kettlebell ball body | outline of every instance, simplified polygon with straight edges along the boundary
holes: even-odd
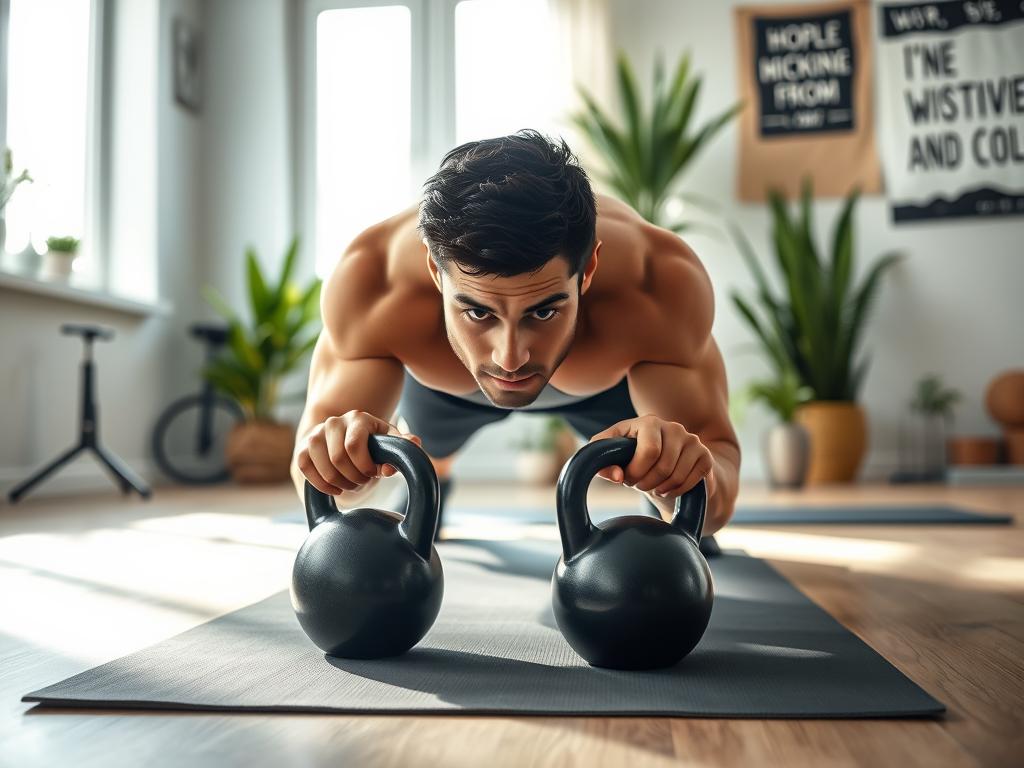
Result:
[[[678,499],[671,523],[644,516],[621,516],[594,526],[586,506],[586,492],[593,477],[605,466],[628,464],[636,450],[635,438],[609,438],[584,445],[563,467],[557,487],[557,516],[563,551],[552,576],[552,605],[556,624],[570,646],[593,667],[636,670],[662,668],[676,664],[697,646],[709,623],[713,604],[713,583],[709,567],[698,547],[706,509],[706,488],[703,481]]]
[[[392,512],[364,507],[340,511],[332,497],[305,483],[305,503],[310,532],[295,558],[290,589],[291,604],[302,629],[316,646],[330,655],[344,658],[369,659],[400,655],[420,641],[433,624],[439,612],[443,595],[443,569],[432,539],[439,519],[439,492],[436,474],[428,457],[414,442],[397,436],[371,435],[368,440],[373,461],[395,465],[408,484],[408,499],[405,517]]]

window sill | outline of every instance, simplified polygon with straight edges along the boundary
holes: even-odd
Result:
[[[21,274],[0,268],[0,289],[16,290],[68,301],[75,303],[100,307],[135,316],[166,316],[171,314],[173,306],[165,300],[147,301],[119,296],[96,288],[83,287],[68,283]]]

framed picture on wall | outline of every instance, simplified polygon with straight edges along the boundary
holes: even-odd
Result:
[[[173,45],[174,92],[176,101],[185,108],[195,113],[200,112],[200,44],[198,28],[181,18],[175,18],[172,25]]]

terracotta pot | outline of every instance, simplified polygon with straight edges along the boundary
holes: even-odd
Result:
[[[856,478],[867,447],[867,426],[864,411],[856,402],[828,401],[812,401],[798,407],[794,420],[808,431],[810,442],[809,463],[805,483],[809,485],[852,482]]]
[[[295,444],[295,427],[291,424],[263,421],[249,421],[235,425],[226,437],[226,459],[234,481],[243,484],[279,483],[290,479],[290,466]]]
[[[969,466],[990,465],[1000,463],[1000,453],[1001,441],[997,438],[981,436],[958,436],[950,438],[947,442],[947,452],[949,463],[953,465]]]
[[[1008,463],[1018,465],[1024,465],[1024,429],[1014,429],[1005,431],[1004,437],[1006,448],[1006,459]]]
[[[1024,369],[1017,369],[1003,372],[992,380],[986,390],[985,401],[986,409],[992,418],[1006,429],[1024,428]]]

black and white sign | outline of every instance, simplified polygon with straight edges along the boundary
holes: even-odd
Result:
[[[982,0],[975,2],[954,1],[881,6],[878,91],[883,165],[894,221],[903,222],[944,217],[1024,215],[1024,4],[1017,0]]]
[[[759,97],[759,129],[761,137],[852,130],[855,126],[852,91],[856,65],[851,29],[851,12],[846,10],[825,15],[753,18],[755,44],[755,80]]]

